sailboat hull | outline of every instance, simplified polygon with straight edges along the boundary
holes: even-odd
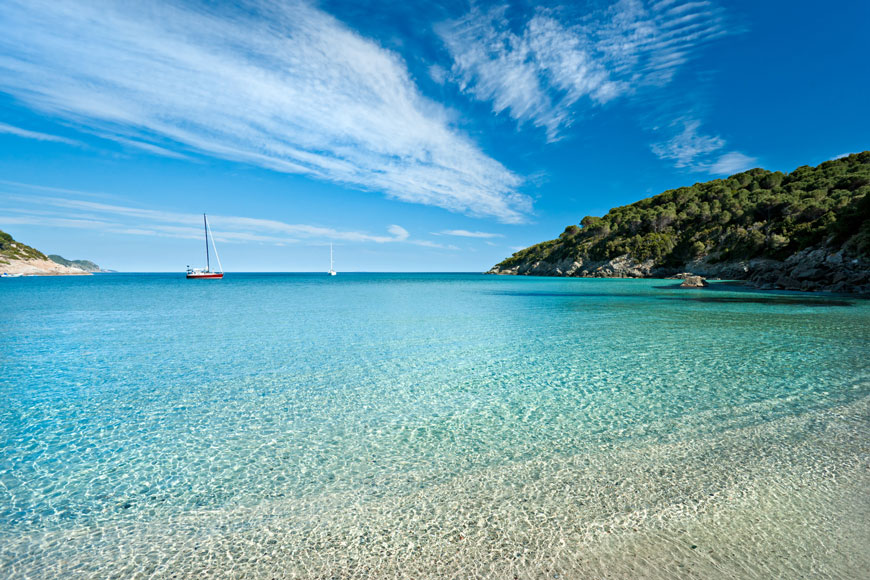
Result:
[[[185,278],[192,279],[219,279],[223,278],[224,273],[207,272],[209,273],[187,273]]]

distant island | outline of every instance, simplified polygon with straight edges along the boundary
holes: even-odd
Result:
[[[870,293],[870,150],[820,164],[816,167],[802,166],[787,174],[754,169],[725,178],[671,190],[637,202],[610,210],[604,217],[585,216],[578,225],[569,225],[557,239],[546,241],[517,252],[488,271],[493,274],[625,278],[671,277],[679,273],[746,281],[756,287],[768,289]]]
[[[13,239],[11,235],[0,230],[0,274],[19,275],[46,275],[50,276],[63,275],[89,275],[94,272],[109,272],[102,269],[96,264],[87,260],[67,260],[58,255],[47,255],[27,245]]]

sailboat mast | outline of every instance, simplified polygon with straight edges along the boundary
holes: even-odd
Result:
[[[208,244],[208,231],[206,218],[206,214],[204,212],[203,216],[204,220],[205,242],[207,261],[207,267],[206,271],[210,271],[209,249]]]
[[[334,270],[333,261],[333,245],[331,242],[330,247],[330,271]]]

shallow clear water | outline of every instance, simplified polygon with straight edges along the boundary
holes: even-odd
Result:
[[[19,278],[0,281],[0,572],[2,577],[559,577],[870,577],[870,302],[822,295],[756,293],[734,289],[679,290],[672,281],[520,278],[473,275],[228,275],[223,281],[188,281],[177,275],[103,275],[85,278]]]

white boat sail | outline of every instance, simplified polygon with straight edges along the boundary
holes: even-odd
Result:
[[[333,253],[333,245],[331,242],[330,247],[330,268],[328,272],[329,276],[335,276],[337,273],[334,268]]]

